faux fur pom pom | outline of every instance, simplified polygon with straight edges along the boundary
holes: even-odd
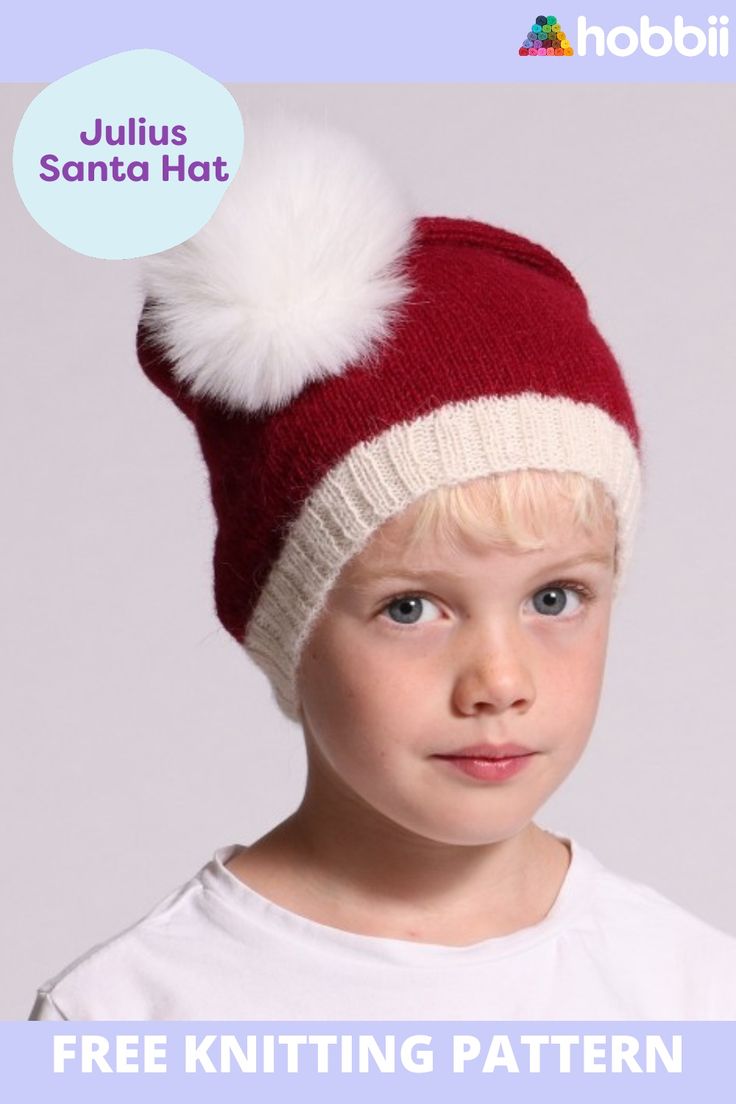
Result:
[[[406,204],[360,144],[348,135],[299,120],[280,116],[246,127],[244,154],[238,173],[209,223],[188,242],[143,261],[143,279],[147,302],[144,322],[153,340],[165,350],[178,379],[195,395],[218,398],[234,409],[273,411],[284,405],[313,380],[341,374],[347,365],[370,354],[375,344],[388,335],[395,312],[410,290],[401,268],[411,237],[413,223]]]

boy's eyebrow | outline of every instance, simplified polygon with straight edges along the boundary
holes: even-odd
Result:
[[[547,572],[555,572],[589,563],[594,563],[608,567],[612,567],[614,560],[611,552],[598,552],[591,550],[554,564],[549,565],[540,570]]]
[[[417,580],[430,577],[447,577],[461,575],[461,572],[445,571],[441,569],[412,570],[398,565],[390,565],[386,567],[371,569],[360,569],[358,581],[365,581],[369,582],[389,578],[403,578]],[[588,563],[595,563],[607,566],[612,566],[612,556],[609,552],[603,553],[591,550],[550,565],[540,567],[539,573],[551,573]]]

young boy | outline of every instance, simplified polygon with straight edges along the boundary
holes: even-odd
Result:
[[[222,623],[270,678],[278,707],[304,729],[309,775],[300,808],[252,846],[222,846],[207,865],[133,926],[84,955],[39,989],[33,1019],[736,1019],[736,941],[645,886],[611,873],[574,839],[541,829],[532,818],[578,762],[591,732],[601,687],[612,604],[631,552],[641,488],[641,435],[622,372],[590,317],[583,292],[568,269],[546,249],[510,232],[467,219],[411,218],[370,159],[348,137],[282,121],[251,135],[242,169],[212,220],[194,240],[149,260],[138,356],[147,375],[193,420],[208,468],[218,527],[214,558],[216,607]]]

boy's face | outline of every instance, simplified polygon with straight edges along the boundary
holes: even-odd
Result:
[[[446,844],[482,844],[507,839],[522,830],[575,766],[587,743],[596,714],[602,682],[613,593],[614,522],[592,535],[573,525],[570,508],[563,500],[548,524],[544,550],[529,552],[484,547],[447,548],[430,539],[402,553],[402,537],[410,531],[414,507],[386,523],[366,548],[345,567],[305,647],[298,677],[310,775],[317,778],[321,800],[383,823]],[[486,768],[447,759],[473,745],[498,745],[510,741],[534,753],[515,775],[489,780]],[[562,567],[565,561],[590,554],[606,560]],[[568,588],[572,584],[585,588],[592,600]]]

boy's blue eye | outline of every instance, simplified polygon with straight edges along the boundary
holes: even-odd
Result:
[[[400,615],[400,620],[393,622],[397,624],[416,624],[421,617],[423,603],[428,603],[432,604],[428,598],[418,595],[405,595],[392,600],[385,608],[387,612],[396,609]]]
[[[568,608],[569,603],[568,594],[573,592],[579,604],[577,608],[573,606],[573,612],[593,600],[593,596],[587,588],[577,583],[549,584],[534,593],[532,600],[535,610],[542,615],[549,617],[557,617]],[[427,597],[419,594],[407,594],[396,597],[383,608],[394,625],[413,625],[419,623],[422,616],[423,606],[428,604],[437,608],[436,603]],[[390,615],[396,610],[397,619]]]
[[[537,611],[545,615],[555,615],[561,613],[568,606],[568,600],[566,595],[568,588],[560,586],[547,586],[534,594],[532,600]]]

